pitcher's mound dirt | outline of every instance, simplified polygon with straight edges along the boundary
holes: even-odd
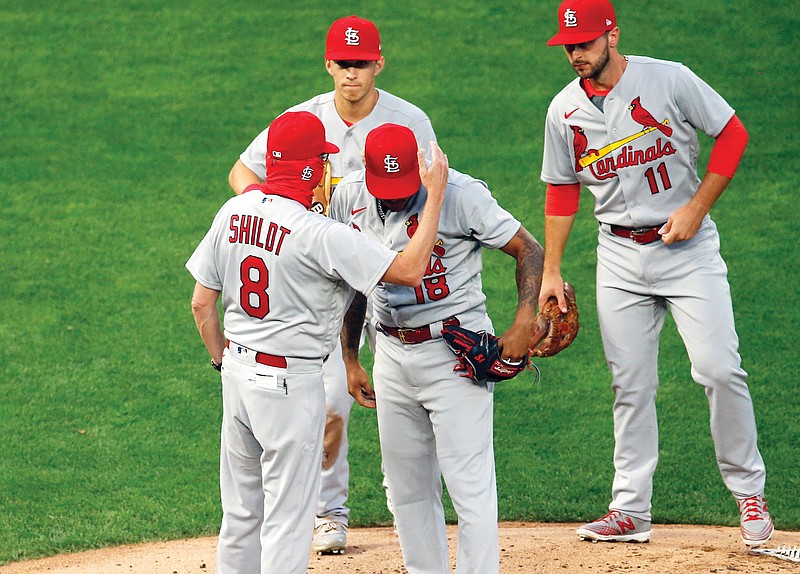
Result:
[[[655,525],[651,541],[645,544],[593,543],[579,541],[575,534],[576,524],[501,523],[500,528],[501,570],[502,574],[573,574],[577,573],[608,574],[632,573],[643,574],[721,574],[800,573],[800,564],[750,553],[740,540],[737,528],[672,525]],[[77,553],[0,567],[1,574],[214,574],[216,539],[212,537],[120,547]],[[392,528],[354,528],[349,531],[347,554],[332,556],[311,556],[308,574],[405,574],[399,544]],[[768,547],[800,546],[800,532],[776,532]],[[448,526],[452,563],[456,544],[456,526]]]

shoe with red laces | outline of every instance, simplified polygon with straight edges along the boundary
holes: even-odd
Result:
[[[585,524],[576,530],[578,537],[583,540],[614,542],[648,542],[651,535],[651,522],[633,517],[616,510],[612,510],[605,516],[591,523]]]
[[[771,537],[774,530],[774,525],[767,507],[766,501],[764,495],[757,495],[737,500],[740,514],[740,532],[743,542],[748,546],[758,546],[767,542]]]

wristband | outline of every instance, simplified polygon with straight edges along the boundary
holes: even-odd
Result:
[[[223,371],[222,370],[222,363],[215,363],[215,362],[212,357],[210,363],[212,367],[212,368],[219,372]]]

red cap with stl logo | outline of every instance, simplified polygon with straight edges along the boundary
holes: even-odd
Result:
[[[375,24],[368,20],[355,16],[349,16],[335,21],[331,26],[327,35],[325,59],[339,61],[352,61],[356,60],[375,61],[381,59],[381,48],[379,32]]]
[[[559,7],[558,13],[559,23],[559,32],[546,43],[551,46],[570,44],[579,44],[593,40],[616,27],[616,18],[613,6],[608,0],[565,0]]]
[[[418,147],[414,132],[407,127],[394,124],[385,124],[370,131],[365,142],[366,184],[369,193],[380,199],[390,200],[403,199],[415,194],[421,186],[417,153]]]

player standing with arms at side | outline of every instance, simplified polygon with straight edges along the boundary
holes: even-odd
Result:
[[[451,169],[437,237],[423,281],[414,288],[382,283],[374,293],[374,309],[378,326],[373,374],[375,385],[374,395],[367,374],[357,362],[358,335],[363,317],[348,311],[343,337],[352,393],[363,406],[377,407],[381,449],[405,566],[410,574],[450,574],[450,568],[442,496],[443,476],[459,519],[457,574],[490,574],[499,572],[496,483],[493,448],[493,386],[474,382],[454,372],[455,357],[441,337],[442,326],[457,325],[476,331],[493,331],[481,286],[481,248],[500,249],[515,259],[518,303],[514,324],[500,339],[504,359],[515,361],[527,355],[535,330],[536,303],[540,285],[543,254],[541,246],[519,222],[498,205],[483,182]],[[410,129],[390,123],[371,131],[365,144],[366,169],[347,175],[331,199],[331,216],[391,248],[402,251],[418,230],[420,208],[426,203],[427,183],[421,182],[415,166],[416,142]]]
[[[324,127],[317,117],[307,112],[284,113],[272,123],[267,144],[267,180],[258,189],[229,200],[218,212],[210,229],[185,266],[197,280],[192,299],[192,312],[214,367],[222,372],[223,419],[221,437],[220,479],[223,516],[218,543],[217,574],[306,574],[312,540],[315,498],[318,491],[321,460],[325,402],[322,370],[323,362],[339,341],[342,318],[355,289],[368,295],[379,281],[412,286],[420,283],[433,247],[448,176],[447,158],[434,143],[430,168],[421,152],[417,159],[420,176],[430,190],[417,235],[400,255],[344,225],[309,211],[314,189],[322,177],[324,156],[339,150],[325,140]],[[218,317],[217,302],[221,292],[224,312],[224,334]]]
[[[326,41],[325,66],[334,83],[334,90],[317,96],[290,109],[294,111],[309,111],[320,118],[325,127],[327,138],[340,148],[340,152],[330,158],[331,179],[334,189],[339,179],[351,171],[363,169],[362,155],[366,138],[370,130],[385,123],[394,123],[412,128],[420,147],[427,150],[430,142],[436,140],[429,118],[417,107],[375,86],[376,78],[385,66],[378,29],[372,22],[356,16],[349,16],[335,21],[330,27]],[[328,422],[326,426],[320,493],[317,508],[315,551],[322,553],[337,553],[345,550],[349,510],[347,506],[349,475],[347,431],[353,400],[347,391],[346,374],[339,346],[325,364],[324,373]],[[242,154],[230,172],[229,182],[235,193],[240,194],[250,185],[262,182],[265,175],[265,153],[268,129],[264,129]],[[313,209],[326,213],[327,201],[318,188]],[[374,340],[374,333],[369,329],[370,338]]]
[[[724,483],[738,501],[743,542],[751,547],[768,541],[774,528],[764,497],[766,469],[757,446],[757,432],[752,403],[740,359],[726,266],[720,255],[718,232],[708,213],[734,176],[747,142],[747,133],[731,106],[709,86],[682,64],[638,56],[622,56],[617,49],[620,35],[613,6],[606,0],[565,0],[558,9],[559,31],[547,44],[564,46],[567,58],[579,76],[552,100],[546,119],[542,180],[548,184],[545,214],[545,271],[539,301],[555,294],[563,305],[561,261],[578,207],[581,184],[595,196],[594,215],[600,223],[596,281],[599,324],[614,391],[615,475],[609,514],[576,530],[581,538],[597,541],[648,541],[651,534],[652,479],[658,459],[658,436],[655,403],[658,381],[658,338],[669,308],[688,352],[694,380],[704,387],[709,403],[711,430],[718,466]],[[697,175],[698,129],[715,139],[707,171],[702,180]]]

